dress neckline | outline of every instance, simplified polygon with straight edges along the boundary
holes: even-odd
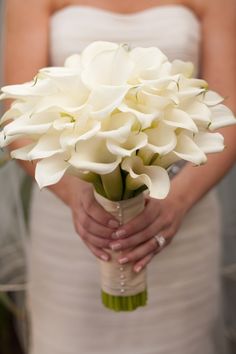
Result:
[[[83,4],[76,4],[74,5],[68,5],[60,9],[53,12],[51,16],[52,17],[57,16],[57,15],[62,13],[71,9],[81,9],[88,10],[105,14],[105,15],[109,15],[113,17],[125,19],[138,17],[146,15],[154,11],[161,11],[169,9],[175,9],[182,10],[189,13],[192,16],[199,22],[199,19],[195,12],[189,7],[185,5],[181,4],[169,4],[149,7],[142,10],[137,11],[129,13],[124,13],[108,10],[110,9]]]

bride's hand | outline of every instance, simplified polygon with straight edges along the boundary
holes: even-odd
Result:
[[[50,187],[50,189],[71,208],[75,230],[93,254],[97,257],[107,262],[110,258],[109,254],[103,248],[109,248],[109,244],[112,240],[111,235],[119,227],[119,222],[110,214],[103,209],[97,202],[94,197],[93,188],[91,184],[82,181],[75,177],[67,176],[56,185]]]
[[[122,250],[122,254],[118,259],[121,265],[130,262],[134,262],[134,271],[138,272],[150,262],[154,255],[158,253],[167,246],[172,240],[180,226],[186,211],[180,200],[171,200],[171,196],[163,200],[157,200],[152,198],[148,198],[143,212],[128,223],[119,228],[113,235],[113,240],[116,236],[117,240],[110,243],[110,248],[118,251]],[[166,241],[164,247],[161,248],[154,236],[157,235],[164,237]]]

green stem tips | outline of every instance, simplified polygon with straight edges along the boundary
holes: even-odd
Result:
[[[102,289],[102,301],[103,305],[109,309],[113,310],[117,312],[122,311],[133,311],[139,307],[144,306],[146,305],[147,301],[147,290],[145,289],[144,291],[138,294],[130,296],[116,296],[105,293]]]

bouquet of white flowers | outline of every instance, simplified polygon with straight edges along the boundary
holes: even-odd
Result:
[[[193,64],[176,60],[171,62],[157,47],[129,49],[127,45],[108,42],[94,42],[84,49],[81,55],[73,55],[66,59],[64,67],[51,67],[41,69],[32,82],[2,87],[1,99],[14,99],[10,109],[4,114],[1,121],[5,125],[0,134],[0,146],[5,147],[14,140],[27,137],[31,142],[22,148],[12,151],[11,156],[16,159],[29,160],[40,159],[37,163],[35,178],[41,188],[56,183],[66,174],[72,174],[93,183],[97,200],[123,224],[142,211],[144,204],[143,190],[147,189],[152,197],[161,199],[166,197],[170,184],[167,170],[177,161],[185,160],[197,165],[205,163],[207,159],[206,154],[224,150],[223,136],[213,130],[236,122],[231,111],[222,104],[223,98],[216,93],[208,90],[207,82],[193,77]],[[120,266],[117,261],[117,252],[110,251],[112,260],[106,263],[101,261],[102,271],[102,296],[105,306],[117,310],[132,310],[141,305],[145,305],[147,296],[145,274],[145,269],[136,275],[132,270],[132,265]]]

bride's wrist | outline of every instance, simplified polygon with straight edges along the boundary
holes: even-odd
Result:
[[[194,202],[192,198],[191,192],[186,192],[186,189],[183,182],[180,185],[179,181],[173,179],[171,183],[171,186],[169,194],[167,197],[170,201],[175,203],[176,207],[183,216],[188,213],[188,212],[194,204]]]
[[[83,193],[84,188],[90,188],[89,184],[81,180],[77,177],[69,175],[66,175],[57,183],[53,185],[48,187],[48,189],[52,192],[67,205],[71,208],[74,204],[74,199],[78,197],[78,194]]]

